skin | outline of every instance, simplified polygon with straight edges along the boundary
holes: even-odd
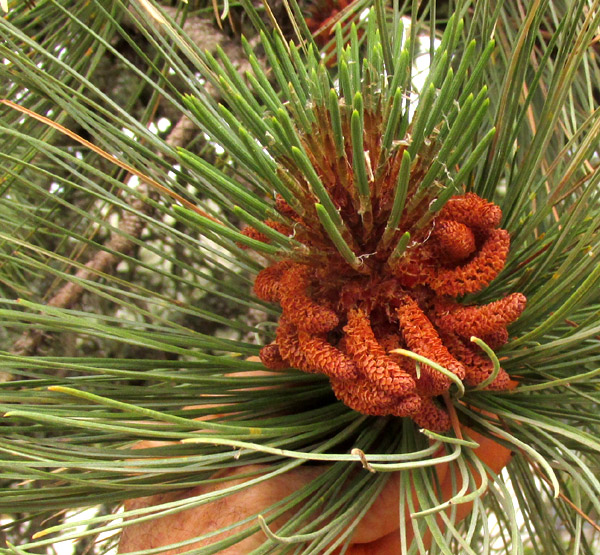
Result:
[[[301,488],[320,475],[324,471],[324,466],[301,466],[291,471],[207,504],[146,522],[126,527],[123,531],[119,547],[119,554],[161,547],[191,539],[197,536],[218,530],[259,512]],[[378,497],[359,523],[353,534],[350,548],[345,552],[349,555],[387,555],[400,552],[399,513],[399,483],[400,473],[394,473]],[[239,475],[254,471],[270,471],[269,465],[251,465],[217,473],[219,478],[229,478],[224,482],[125,501],[125,510],[135,510],[212,492],[244,482],[248,477],[239,479]],[[473,453],[497,475],[509,461],[511,456],[510,450],[468,428],[463,427],[463,431],[481,445]],[[259,531],[235,545],[219,552],[224,555],[237,555],[248,553],[262,544],[266,538],[263,532]],[[237,527],[233,531],[219,534],[207,540],[193,543],[180,548],[166,549],[160,553],[172,555],[208,545],[256,524],[254,518],[250,523]],[[439,499],[449,499],[452,495],[452,483],[448,463],[438,464],[435,470],[441,489]],[[472,511],[472,502],[456,505],[456,523],[462,520]],[[289,511],[270,524],[271,530],[276,531],[293,514]],[[165,443],[145,441],[136,445],[137,450],[154,447]],[[413,532],[409,522],[406,528],[408,542],[412,542]],[[418,507],[417,496],[413,492],[413,503]],[[443,521],[438,516],[438,526],[443,530]],[[430,545],[431,537],[425,536],[426,547]],[[406,507],[405,515],[411,511]]]
[[[155,548],[190,539],[196,536],[217,530],[258,512],[307,484],[323,471],[322,467],[301,467],[232,495],[201,506],[147,522],[125,528],[119,548],[120,553]],[[383,555],[400,552],[399,517],[399,473],[394,473],[383,490],[358,525],[352,537],[351,547],[345,552],[351,555]],[[203,494],[244,482],[238,475],[250,471],[270,470],[268,466],[252,465],[219,474],[230,479],[224,484],[217,484],[130,500],[125,503],[125,510],[138,509]],[[511,452],[492,440],[481,436],[472,430],[465,430],[481,445],[474,453],[497,474],[510,460]],[[236,555],[248,553],[262,544],[266,537],[261,530],[232,547],[220,552],[225,555]],[[435,470],[441,485],[441,499],[451,498],[452,487],[447,463],[438,465]],[[162,553],[171,555],[204,546],[227,537],[229,533],[223,533],[203,542],[197,542],[182,548],[166,550]],[[457,522],[462,520],[471,512],[472,503],[465,503],[457,506]],[[292,514],[286,513],[269,526],[276,531]],[[140,448],[156,446],[156,442],[141,442]],[[408,541],[412,540],[412,528],[407,526]],[[237,532],[255,523],[235,528]],[[438,525],[443,529],[443,523],[438,518]],[[432,540],[426,537],[426,545]]]

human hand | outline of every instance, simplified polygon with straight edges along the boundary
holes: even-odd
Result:
[[[260,512],[306,485],[319,476],[328,467],[324,466],[301,466],[284,474],[276,476],[230,495],[200,506],[125,528],[118,551],[124,553],[161,547],[184,541],[219,530]],[[393,473],[383,490],[356,527],[352,535],[350,548],[345,552],[350,555],[387,555],[400,552],[399,514],[399,495],[400,473]],[[267,465],[249,465],[217,473],[225,482],[131,500],[125,503],[126,510],[140,509],[218,491],[248,481],[248,474],[268,472],[272,469]],[[481,445],[473,451],[479,459],[495,473],[499,473],[510,459],[510,451],[493,440],[482,436],[475,431],[465,428],[469,437]],[[235,545],[221,551],[222,555],[237,555],[248,553],[262,544],[266,539],[263,531],[258,531]],[[166,549],[163,553],[170,555],[209,545],[256,524],[253,520],[230,531],[217,534],[209,539],[192,543],[180,548]],[[440,487],[439,498],[445,501],[451,497],[453,489],[448,462],[436,465],[435,470]],[[456,523],[465,518],[472,510],[472,503],[463,503],[456,506]],[[293,512],[289,510],[269,525],[275,531],[289,519]],[[157,446],[158,442],[142,442],[136,446],[141,449]],[[412,526],[406,525],[407,542],[412,542],[413,533]],[[431,537],[424,537],[426,547],[431,541]],[[438,518],[438,524],[443,530],[443,522]],[[413,502],[418,506],[415,493]]]

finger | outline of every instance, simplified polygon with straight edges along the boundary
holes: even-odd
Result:
[[[399,473],[395,473],[390,479],[387,485],[358,525],[352,537],[353,544],[366,544],[362,547],[355,546],[354,549],[367,549],[366,553],[385,555],[386,551],[376,551],[380,546],[399,544]],[[511,451],[498,443],[494,439],[486,437],[472,430],[465,428],[470,437],[480,445],[474,450],[474,454],[497,475],[508,463],[511,457]],[[448,463],[442,463],[435,467],[438,483],[441,484],[439,495],[440,502],[446,501],[452,497],[455,491]],[[469,515],[473,507],[473,503],[469,502],[456,505],[455,522],[458,523]],[[477,488],[481,485],[481,478],[478,472],[469,465],[475,478]],[[411,542],[413,535],[412,526],[407,522],[407,541]],[[413,506],[418,507],[419,503],[415,492],[413,492]],[[427,547],[431,542],[431,535],[427,534],[424,539]],[[440,516],[438,524],[442,529],[444,525]],[[404,514],[411,513],[407,505]],[[354,550],[347,553],[354,555]]]
[[[382,537],[375,541],[368,543],[364,543],[352,544],[345,553],[347,555],[387,555],[396,554],[401,552],[401,543],[399,530],[396,530]],[[412,542],[412,531],[409,527],[407,530],[407,543]]]
[[[375,542],[382,539],[392,533],[398,531],[400,515],[399,504],[400,495],[399,490],[401,472],[393,474],[380,494],[357,526],[352,538],[353,543],[361,544]],[[437,476],[438,483],[444,483],[448,470],[448,463],[442,463],[435,466],[434,470]],[[418,507],[418,500],[415,492],[413,492],[413,505]],[[412,540],[412,528],[408,525],[407,532]],[[404,515],[409,514],[408,506],[405,506]]]
[[[216,533],[208,539],[190,543],[180,548],[167,549],[160,552],[166,555],[174,555],[181,552],[209,545],[256,525],[256,518],[229,531],[218,533],[220,529],[260,513],[278,501],[290,495],[315,479],[324,471],[325,467],[317,466],[311,467],[305,466],[284,474],[273,477],[261,483],[208,503],[149,521],[129,526],[124,529],[119,547],[120,553],[164,547],[176,543],[191,540],[198,536],[214,532]],[[125,503],[125,510],[140,509],[221,490],[247,481],[249,477],[237,478],[241,474],[266,472],[273,469],[262,465],[250,465],[227,471],[226,477],[231,478],[225,482],[190,489],[131,500]],[[263,544],[266,538],[263,532],[260,530],[231,547],[220,551],[220,555],[236,555],[249,552]],[[293,509],[284,513],[268,526],[275,532],[291,517]]]
[[[466,427],[464,429],[472,439],[480,445],[473,452],[483,463],[489,467],[491,471],[497,474],[508,464],[512,455],[511,450],[498,443],[493,439],[482,435]],[[456,525],[466,518],[471,512],[473,508],[473,502],[467,502],[454,505],[455,513],[454,524]],[[452,474],[448,472],[441,486],[441,500],[448,500],[454,495],[456,487],[452,480]],[[482,478],[477,470],[469,463],[467,463],[475,480],[475,487],[478,488],[482,482]],[[427,548],[431,546],[432,538],[431,532],[427,532],[424,538],[424,543]],[[437,523],[442,531],[446,528],[441,516],[438,516]],[[446,510],[447,516],[450,516],[451,508]]]

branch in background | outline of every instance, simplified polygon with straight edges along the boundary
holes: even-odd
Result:
[[[131,237],[127,237],[119,233],[113,233],[105,246],[107,250],[98,251],[86,264],[75,273],[76,281],[66,283],[48,302],[48,306],[60,308],[71,308],[79,301],[85,289],[78,281],[83,280],[96,280],[103,273],[108,273],[112,272],[120,260],[122,255],[129,255],[136,247],[134,239],[139,239],[144,228],[144,220],[138,213],[150,216],[153,211],[152,206],[141,199],[136,197],[128,201],[131,208],[137,212],[127,212],[122,215],[119,225],[119,230]],[[11,350],[12,354],[26,356],[33,355],[47,336],[43,331],[36,329],[29,329],[22,334]],[[140,184],[139,191],[151,198],[157,194],[148,192],[146,184]],[[3,381],[7,381],[12,378],[3,377]]]
[[[120,260],[120,256],[109,251],[126,255],[132,253],[135,247],[135,239],[139,239],[145,226],[143,218],[135,212],[127,212],[122,215],[118,229],[132,238],[114,232],[106,245],[106,251],[99,251],[80,269],[75,274],[77,280],[66,284],[47,302],[48,306],[60,308],[71,308],[79,301],[85,288],[78,282],[82,280],[96,280],[100,275],[112,272]],[[242,73],[251,68],[242,49],[237,43],[232,41],[209,21],[193,15],[185,21],[183,30],[194,43],[215,52],[218,46],[222,47],[232,62]],[[11,354],[26,356],[34,355],[43,342],[49,338],[47,334],[37,329],[29,329],[14,343]],[[197,130],[194,123],[183,115],[173,128],[165,142],[170,146],[174,147],[186,145]],[[133,198],[128,202],[134,211],[148,216],[152,215],[152,207],[139,198]],[[138,190],[151,198],[156,198],[156,192],[150,190],[146,184],[140,183]],[[176,17],[178,11],[174,8],[162,7],[170,17]],[[0,372],[0,382],[13,380],[12,375]]]
[[[59,308],[71,308],[79,301],[85,289],[78,282],[82,280],[96,280],[103,274],[112,272],[120,260],[122,255],[127,255],[133,252],[136,246],[135,239],[139,239],[145,227],[144,219],[141,215],[152,216],[153,212],[152,206],[141,198],[135,197],[128,202],[133,211],[122,214],[118,227],[121,233],[112,233],[110,239],[105,245],[107,250],[98,251],[86,264],[75,273],[76,280],[66,284],[48,301],[47,305]],[[27,356],[33,355],[48,336],[43,331],[36,329],[29,329],[14,343],[11,353],[16,355]],[[167,144],[172,147],[182,146],[187,143],[194,128],[192,122],[184,115],[173,128],[166,140]],[[156,199],[158,194],[141,181],[138,189],[142,197],[146,196],[151,199]],[[12,380],[12,376],[7,373],[0,373],[0,382]]]
[[[193,15],[186,18],[182,26],[183,33],[191,42],[214,55],[218,48],[222,48],[229,60],[238,71],[242,75],[251,70],[251,66],[239,42],[230,38],[223,30],[219,29],[208,19]],[[129,6],[129,12],[131,19],[123,24],[134,29],[141,23],[136,16],[136,10],[135,6]],[[177,20],[181,14],[177,8],[161,5],[161,9],[170,19]],[[207,94],[217,97],[221,96],[207,83]],[[248,41],[253,45],[253,39]],[[259,40],[257,35],[254,40]]]

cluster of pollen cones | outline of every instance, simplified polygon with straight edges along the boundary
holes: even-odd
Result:
[[[495,350],[509,340],[506,326],[518,318],[525,307],[526,298],[517,292],[483,306],[467,306],[456,301],[455,297],[479,291],[488,285],[504,267],[510,244],[508,231],[498,228],[502,214],[498,206],[471,193],[452,197],[393,266],[373,261],[360,272],[333,260],[331,264],[284,259],[259,272],[254,285],[255,294],[263,300],[279,304],[282,309],[275,342],[262,348],[259,356],[266,367],[275,370],[291,367],[307,372],[326,374],[337,398],[356,411],[369,415],[391,415],[411,418],[418,426],[435,431],[446,431],[450,426],[449,415],[436,398],[449,390],[453,380],[438,370],[395,352],[399,349],[409,350],[440,365],[470,386],[481,384],[493,372],[493,363],[471,339],[475,335]],[[502,369],[486,388],[502,391],[510,387],[509,375]],[[244,232],[257,239],[268,240],[251,227]],[[280,197],[277,202],[282,212],[290,212]],[[292,230],[280,225],[277,230],[290,234]]]

